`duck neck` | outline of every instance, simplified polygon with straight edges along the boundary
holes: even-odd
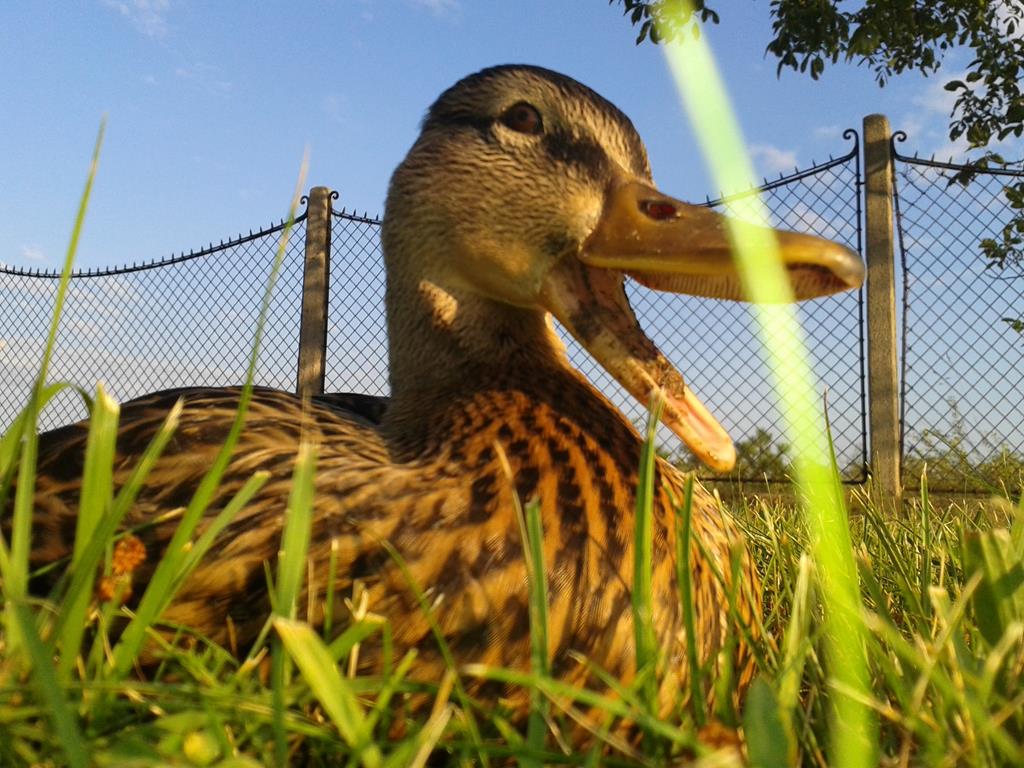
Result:
[[[558,371],[569,370],[563,346],[541,310],[516,307],[486,298],[468,290],[442,286],[425,279],[405,283],[389,274],[387,292],[388,327],[391,397],[390,411],[406,420],[419,410],[427,418],[440,399],[469,394],[473,391],[507,387]]]

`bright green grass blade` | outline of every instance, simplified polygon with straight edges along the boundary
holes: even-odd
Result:
[[[72,558],[72,568],[80,559],[84,549],[103,516],[111,506],[113,493],[113,465],[120,408],[99,383],[90,418],[84,461],[74,546]]]
[[[528,590],[528,605],[531,651],[531,670],[546,677],[551,673],[548,653],[548,592],[546,568],[543,548],[544,540],[539,501],[535,500],[528,503],[525,513],[515,488],[513,474],[506,455],[500,444],[495,443],[495,448],[503,471],[511,489],[515,517],[519,528],[527,574]],[[530,699],[530,710],[527,726],[527,751],[518,759],[521,766],[540,766],[539,762],[531,757],[529,753],[542,753],[547,729],[545,722],[549,711],[546,699],[535,689],[529,691]]]
[[[932,506],[930,502],[927,475],[927,464],[922,470],[920,495],[921,503],[921,524],[923,533],[922,550],[919,566],[919,587],[920,603],[924,610],[922,612],[925,619],[931,616],[928,608],[930,604],[927,599],[931,585],[931,527],[930,522]]]
[[[195,530],[216,493],[242,431],[252,392],[261,341],[276,283],[284,258],[309,162],[304,158],[286,222],[264,294],[258,318],[245,381],[240,394],[237,412],[228,434],[209,471],[204,475],[166,549],[164,555],[140,600],[134,617],[129,623],[114,650],[111,673],[118,678],[123,677],[137,657],[149,628],[155,622],[174,597],[172,585]]]
[[[5,509],[12,480],[18,469],[18,460],[24,443],[23,436],[32,409],[31,404],[20,411],[6,431],[0,439],[0,509]],[[42,410],[56,394],[66,390],[72,389],[84,395],[80,388],[65,382],[58,382],[42,386],[38,400],[38,411]],[[10,552],[6,541],[0,532],[0,578],[7,582],[11,567]]]
[[[295,463],[292,482],[286,514],[281,549],[278,559],[277,596],[277,610],[279,615],[292,619],[296,618],[296,608],[307,566],[307,555],[310,539],[313,512],[314,484],[317,450],[313,444],[302,442],[299,447]]]
[[[662,401],[658,400],[651,404],[647,425],[646,437],[641,450],[635,514],[633,587],[632,592],[632,614],[634,630],[637,676],[643,701],[651,713],[657,712],[657,683],[655,674],[657,666],[657,645],[653,625],[652,592],[653,503],[656,491],[654,485],[656,458],[656,431],[662,408]]]
[[[24,604],[13,602],[8,595],[7,605],[19,626],[19,635],[32,661],[32,676],[43,698],[47,704],[54,727],[54,734],[63,751],[69,766],[86,768],[90,763],[74,713],[57,678],[48,650],[37,634],[32,613]]]
[[[691,544],[691,531],[694,478],[691,473],[687,477],[684,489],[684,497],[681,505],[674,504],[675,520],[676,576],[680,599],[686,645],[686,660],[688,671],[689,693],[687,705],[695,723],[699,726],[703,725],[706,719],[706,714],[702,692],[702,672],[698,656],[694,601],[694,586],[692,581]]]
[[[396,767],[407,764],[411,768],[423,768],[426,764],[434,749],[444,732],[453,713],[453,708],[449,705],[442,708],[428,719],[418,731],[412,740],[411,746],[415,751],[412,759],[407,763],[403,760],[389,760],[387,765]]]
[[[469,664],[464,667],[465,674],[488,680],[511,684],[527,689],[535,687],[561,707],[564,701],[576,702],[586,707],[606,712],[617,717],[633,721],[643,730],[679,746],[694,750],[699,754],[703,751],[691,733],[655,716],[643,707],[632,706],[620,697],[603,694],[549,677],[542,677],[533,673],[479,664]]]
[[[1024,488],[1022,488],[1011,527],[1010,531],[1011,539],[1014,555],[1018,560],[1024,560]]]
[[[166,605],[213,545],[217,536],[255,496],[265,483],[269,476],[267,472],[255,472],[231,498],[199,538],[172,552],[166,550],[151,579],[147,591],[154,589],[158,595],[166,596]],[[134,663],[142,649],[149,630],[162,611],[162,606],[156,615],[142,619],[138,610],[128,627],[137,626],[138,635],[134,635],[128,640],[123,636],[115,648],[111,673],[115,680],[121,678]]]
[[[826,646],[830,670],[843,692],[832,695],[832,764],[842,768],[877,764],[877,724],[872,712],[862,703],[869,698],[869,683],[864,648],[862,611],[844,501],[836,494],[824,435],[826,431],[817,415],[812,373],[793,305],[778,303],[793,299],[779,256],[775,239],[736,220],[730,224],[730,237],[745,294],[753,301],[763,343],[781,400],[781,411],[795,455],[794,467],[812,534],[820,578],[830,598],[826,620]],[[700,37],[663,47],[705,157],[721,189],[746,189],[756,184],[740,131],[706,40]],[[761,205],[757,219],[766,224],[768,216]]]
[[[793,764],[779,703],[772,688],[760,677],[753,682],[747,695],[747,705],[744,712],[744,731],[747,750],[751,765],[761,768],[785,768]]]
[[[534,500],[527,504],[525,523],[522,519],[522,511],[517,498],[516,505],[524,545],[528,574],[530,634],[531,640],[531,667],[537,673],[544,676],[551,675],[548,653],[548,589],[543,548],[544,540],[539,501]],[[527,727],[527,744],[530,749],[539,752],[543,751],[545,739],[548,702],[537,690],[530,690],[531,709]],[[540,766],[537,760],[524,759],[520,761],[521,765]]]
[[[31,544],[31,524],[35,485],[35,473],[38,444],[36,426],[49,368],[76,251],[98,165],[105,127],[103,120],[99,130],[84,190],[81,197],[56,294],[53,314],[39,371],[22,427],[24,439],[18,473],[18,485],[14,501],[11,528],[11,539],[9,557],[4,557],[6,568],[3,588],[10,607],[24,600],[27,594],[29,553]],[[8,611],[6,618],[8,633],[6,640],[8,653],[14,652],[20,642],[16,624]]]
[[[345,658],[361,643],[373,635],[382,632],[385,626],[385,620],[367,617],[350,625],[336,638],[329,645],[331,656],[339,663]]]
[[[270,472],[263,470],[254,472],[227,504],[207,526],[201,535],[189,550],[174,585],[175,590],[195,568],[213,545],[220,534],[263,487],[270,478]]]
[[[107,545],[111,540],[125,515],[131,507],[143,483],[176,429],[183,408],[180,399],[170,410],[126,482],[118,492],[109,512],[92,532],[73,569],[70,583],[62,601],[63,606],[76,606],[84,594],[86,601],[91,593],[98,566]],[[70,619],[68,610],[61,610],[54,629],[55,636],[62,638],[62,659],[74,651],[67,643],[65,632]]]
[[[454,682],[455,692],[461,706],[466,727],[481,765],[489,767],[489,760],[485,751],[470,699],[459,676],[459,671],[453,655],[428,601],[401,554],[390,542],[385,540],[380,544],[387,552],[402,574],[407,586],[413,594],[421,611],[429,624],[432,634],[444,661],[446,669],[455,675]]]
[[[0,438],[0,475],[6,484],[11,478],[16,461],[21,449],[23,435],[28,418],[30,409],[27,405],[17,415]],[[38,411],[42,410],[56,394],[66,390],[73,390],[82,396],[88,407],[91,411],[91,400],[82,388],[68,382],[53,382],[42,387],[40,391]]]
[[[281,617],[273,619],[274,628],[290,658],[294,661],[304,679],[350,748],[360,751],[363,765],[372,768],[381,764],[382,757],[379,748],[371,742],[371,732],[367,725],[364,713],[347,680],[341,676],[328,648],[314,631],[306,624]]]
[[[111,510],[113,490],[113,468],[119,413],[119,405],[98,385],[90,416],[74,545],[71,566],[72,571],[82,571],[82,558],[103,517]],[[66,683],[76,661],[84,632],[91,591],[80,590],[72,601],[64,601],[62,613],[66,616],[60,638],[61,655],[58,661],[58,677]],[[88,570],[89,576],[95,575],[95,565]]]
[[[788,747],[787,752],[790,765],[796,762],[796,728],[794,715],[800,703],[801,685],[804,675],[807,656],[812,646],[810,631],[813,603],[812,562],[806,554],[802,554],[799,560],[795,584],[793,589],[790,618],[786,628],[781,669],[776,688],[780,714]]]
[[[541,675],[550,675],[550,665],[548,655],[549,634],[548,623],[548,589],[546,568],[543,548],[544,538],[539,501],[534,500],[527,504],[525,511],[525,534],[526,550],[529,554],[527,561],[530,571],[530,608],[532,659],[533,668]]]
[[[315,446],[302,441],[296,458],[287,508],[277,571],[275,613],[287,619],[296,619],[297,604],[307,566],[307,555],[311,532],[314,489],[314,477],[317,453]],[[287,659],[276,641],[273,645],[271,679],[275,715],[276,753],[278,765],[286,765],[288,744],[284,720],[285,702],[285,691],[288,681]]]
[[[384,683],[375,691],[376,697],[373,706],[367,715],[366,722],[367,729],[372,732],[384,717],[390,715],[389,705],[392,698],[403,684],[411,669],[418,655],[415,649],[410,649],[400,661],[393,672],[386,676]]]

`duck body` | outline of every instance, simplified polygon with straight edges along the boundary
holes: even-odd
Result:
[[[396,651],[419,649],[418,676],[438,679],[444,667],[429,621],[385,542],[401,556],[457,661],[529,668],[530,654],[527,570],[515,501],[540,503],[549,591],[549,651],[554,674],[579,683],[587,674],[576,653],[627,683],[636,672],[631,602],[636,494],[642,439],[617,409],[570,365],[551,322],[552,313],[641,403],[663,397],[662,421],[709,465],[727,469],[734,455],[731,441],[637,324],[622,287],[627,274],[653,288],[733,299],[739,291],[724,227],[715,214],[664,196],[653,187],[644,147],[627,117],[597,94],[563,75],[534,67],[508,66],[473,74],[443,93],[427,114],[418,140],[392,178],[382,230],[392,394],[388,402],[341,394],[305,401],[289,393],[257,388],[224,480],[206,514],[209,521],[256,470],[268,471],[270,480],[230,524],[161,617],[244,653],[270,614],[265,572],[279,551],[295,457],[303,439],[318,447],[308,589],[299,604],[309,622],[320,624],[328,591],[338,596],[333,615],[342,617],[357,582],[367,589],[369,610],[389,618]],[[114,483],[121,486],[174,401],[185,399],[180,425],[125,521],[145,543],[147,558],[134,575],[144,585],[177,523],[160,517],[187,504],[228,433],[238,405],[239,389],[169,390],[122,406]],[[755,632],[760,587],[733,522],[698,484],[692,510],[691,566],[699,660],[716,663],[728,635],[733,635],[740,690],[753,673],[745,640]],[[683,499],[684,475],[659,458],[656,469],[653,532],[653,621],[666,669],[659,700],[666,713],[688,689],[675,556],[675,501]],[[41,436],[32,562],[39,567],[67,557],[72,549],[86,427],[83,423]],[[859,274],[849,251],[809,235],[779,234],[798,298],[844,289]],[[369,646],[359,656],[365,669],[379,668],[379,653]],[[325,582],[334,557],[337,579],[331,591]]]
[[[245,654],[271,612],[264,563],[273,562],[280,545],[295,456],[303,438],[317,444],[316,492],[310,551],[312,597],[306,592],[298,604],[315,625],[323,621],[329,563],[334,552],[336,572],[334,616],[345,617],[356,580],[368,591],[368,609],[391,620],[396,653],[418,649],[417,678],[439,680],[445,665],[410,583],[381,543],[387,540],[404,560],[418,588],[424,591],[447,643],[458,660],[529,669],[530,655],[527,573],[513,496],[540,504],[549,592],[549,648],[554,674],[582,682],[586,671],[570,654],[579,653],[623,681],[635,672],[631,599],[634,510],[641,442],[634,428],[579,376],[534,370],[533,375],[494,378],[483,391],[438,393],[443,406],[430,407],[431,427],[403,444],[400,457],[393,457],[383,433],[389,424],[373,425],[356,414],[273,390],[255,390],[240,443],[207,514],[211,519],[256,470],[268,471],[272,478],[224,532],[214,550],[183,585],[162,619],[168,624],[185,626],[215,642]],[[184,402],[181,424],[125,522],[146,546],[147,558],[132,575],[137,599],[174,531],[174,523],[145,527],[158,515],[186,505],[226,437],[238,406],[239,389],[173,390],[141,398],[122,406],[115,488],[123,484],[166,413],[180,397]],[[80,423],[45,441],[41,452],[33,565],[39,567],[71,556],[87,425]],[[658,459],[654,512],[654,617],[661,648],[671,649],[666,669],[685,669],[679,599],[674,568],[674,517],[670,495],[682,499],[683,479],[677,469]],[[717,582],[696,543],[693,550],[702,660],[715,658],[730,625],[728,585]],[[722,574],[741,538],[716,504],[697,485],[693,517],[694,534]],[[756,607],[756,576],[746,556],[735,605],[749,619]],[[669,673],[663,680],[666,704],[682,689],[680,677]],[[364,671],[378,671],[378,652],[371,645],[360,654]],[[507,459],[512,478],[502,466],[499,450]],[[745,668],[746,652],[735,663]]]

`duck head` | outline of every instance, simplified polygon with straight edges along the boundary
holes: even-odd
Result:
[[[561,350],[544,319],[549,312],[645,407],[659,393],[664,401],[661,419],[708,467],[725,472],[736,462],[732,441],[638,324],[624,293],[626,275],[653,289],[724,299],[744,299],[725,217],[705,207],[687,204],[662,193],[654,186],[645,147],[629,119],[606,99],[566,76],[535,66],[500,66],[471,75],[445,91],[428,111],[419,138],[391,179],[382,235],[387,269],[393,398],[399,398],[415,387],[409,382],[426,368],[456,368],[453,356],[510,356],[519,348]],[[865,273],[859,257],[844,246],[810,235],[776,230],[779,249],[798,301],[858,287]],[[445,355],[425,341],[430,335],[447,337]]]

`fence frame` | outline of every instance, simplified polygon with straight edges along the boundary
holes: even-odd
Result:
[[[890,142],[891,130],[887,116],[872,113],[863,119],[864,149],[864,210],[868,345],[868,370],[871,478],[880,490],[892,496],[898,507],[901,497],[901,419],[899,397],[900,389],[897,343],[893,191],[894,183],[894,165]]]
[[[329,276],[331,252],[331,201],[338,198],[338,193],[323,186],[315,186],[301,199],[306,205],[306,231],[302,299],[300,323],[296,390],[301,397],[309,397],[324,393],[326,372],[326,356],[330,283]]]

